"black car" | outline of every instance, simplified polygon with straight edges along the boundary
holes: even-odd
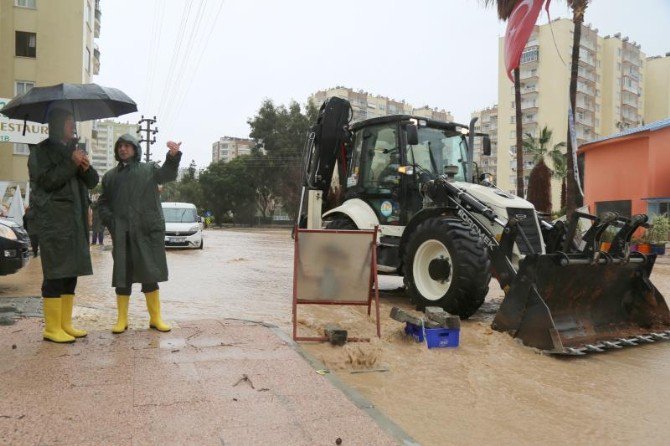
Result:
[[[27,232],[19,225],[10,220],[0,217],[0,275],[6,275],[15,273],[27,264],[30,258],[30,241]]]

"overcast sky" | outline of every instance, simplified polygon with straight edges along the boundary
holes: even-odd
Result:
[[[168,139],[182,140],[185,161],[195,160],[199,167],[206,167],[211,160],[211,144],[221,136],[248,137],[247,120],[255,114],[264,98],[269,98],[282,105],[294,99],[303,105],[310,94],[320,89],[341,85],[407,101],[415,106],[429,105],[450,110],[458,121],[467,122],[471,111],[497,103],[498,37],[504,34],[505,25],[497,20],[494,8],[485,9],[481,0],[283,0],[101,0],[102,30],[98,43],[101,53],[101,70],[94,82],[119,88],[136,100],[140,113],[119,118],[135,122],[141,114],[158,117],[160,153]],[[647,56],[670,53],[670,0],[592,0],[585,21],[598,28],[601,35],[621,33],[640,43]],[[552,0],[551,18],[570,16],[564,0]],[[542,13],[539,23],[547,23],[546,14]]]

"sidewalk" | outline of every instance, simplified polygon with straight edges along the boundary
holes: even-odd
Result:
[[[60,345],[41,341],[41,320],[29,318],[0,329],[0,445],[135,445],[163,444],[186,445],[335,445],[339,437],[342,445],[390,445],[398,443],[325,377],[317,373],[294,349],[292,343],[279,337],[273,329],[249,322],[208,320],[180,323],[180,328],[164,334],[149,330],[131,331],[116,336],[107,331],[89,333],[88,337],[69,345]]]

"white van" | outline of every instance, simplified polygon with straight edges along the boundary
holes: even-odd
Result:
[[[194,248],[203,249],[204,243],[202,230],[201,217],[197,216],[197,211],[195,205],[190,203],[164,202],[162,206],[165,222],[165,247]]]

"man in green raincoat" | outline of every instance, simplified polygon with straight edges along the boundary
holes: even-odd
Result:
[[[102,182],[102,193],[98,201],[98,211],[103,222],[108,228],[112,236],[114,264],[112,286],[116,287],[118,315],[117,322],[111,330],[116,334],[124,332],[128,326],[128,308],[132,284],[141,283],[150,316],[150,328],[162,331],[170,331],[171,327],[162,320],[160,309],[159,290],[158,282],[167,281],[168,277],[164,240],[165,225],[160,200],[158,185],[176,180],[179,164],[181,158],[180,143],[168,142],[169,152],[161,168],[156,163],[142,163],[140,146],[136,138],[126,133],[118,139],[115,145],[115,157],[119,164],[104,175]]]
[[[75,123],[69,111],[54,109],[49,113],[49,138],[31,148],[28,164],[31,189],[30,205],[33,216],[31,220],[31,232],[39,238],[43,276],[42,290],[45,325],[43,339],[59,343],[72,342],[77,338],[86,336],[86,331],[72,327],[72,315],[77,277],[93,274],[88,243],[88,216],[89,200],[88,191],[97,185],[100,178],[83,151],[76,148]]]

